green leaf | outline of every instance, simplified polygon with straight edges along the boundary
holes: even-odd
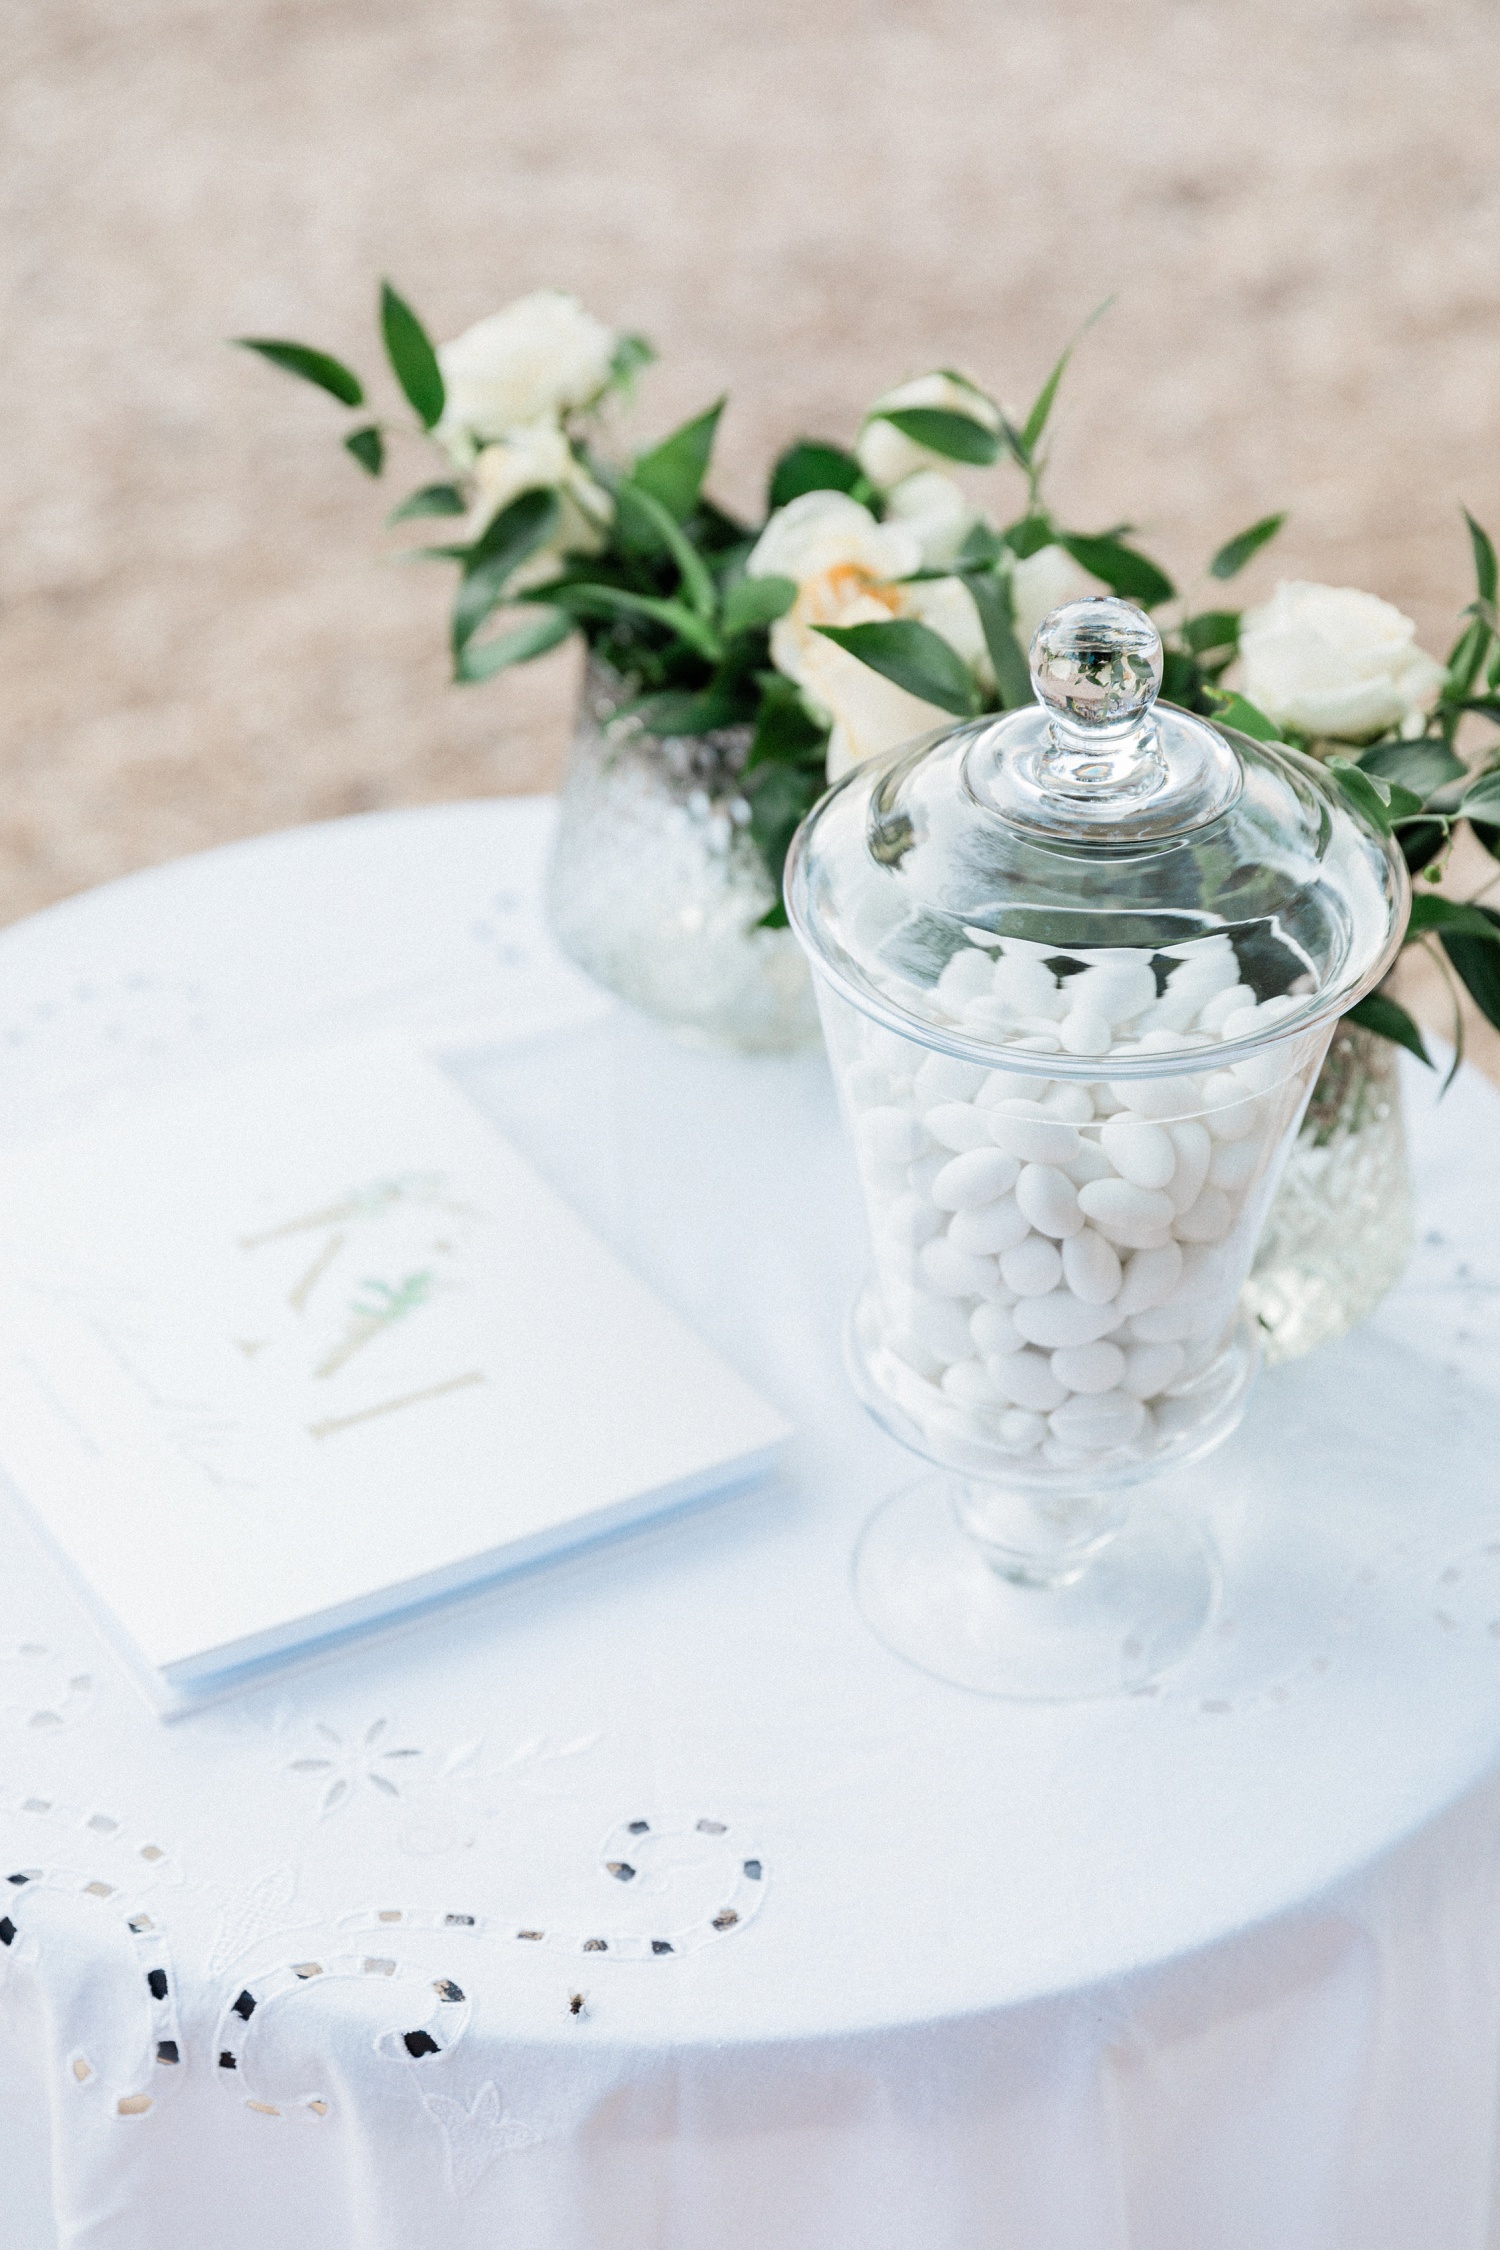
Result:
[[[1408,936],[1416,936],[1435,929],[1473,937],[1482,942],[1500,942],[1500,925],[1493,925],[1482,906],[1447,898],[1428,892],[1414,897],[1408,927]]]
[[[811,716],[796,685],[778,673],[768,673],[757,676],[762,696],[756,728],[745,772],[767,763],[814,765],[821,774],[826,756],[829,727]]]
[[[978,696],[967,666],[947,641],[915,619],[895,619],[843,627],[815,627],[816,631],[910,693],[946,711],[967,717],[978,709]]]
[[[721,400],[636,459],[632,474],[634,484],[659,502],[678,523],[684,522],[696,506],[710,462],[718,423],[727,400]]]
[[[1464,515],[1469,530],[1474,557],[1478,595],[1481,601],[1494,605],[1497,599],[1497,589],[1500,585],[1500,568],[1497,564],[1496,552],[1490,537],[1465,508]]]
[[[1196,656],[1224,650],[1237,649],[1240,613],[1232,611],[1209,611],[1187,620],[1182,627],[1182,636],[1188,647]]]
[[[656,496],[630,479],[620,479],[615,485],[615,498],[622,515],[622,527],[649,550],[653,541],[670,554],[676,566],[687,601],[700,617],[711,618],[717,605],[716,587],[707,565],[681,529],[677,520]]]
[[[1484,850],[1493,858],[1500,860],[1500,826],[1476,821],[1472,825],[1472,832]]]
[[[639,334],[629,333],[618,337],[610,362],[610,386],[629,396],[640,373],[659,356],[650,341]]]
[[[1383,835],[1391,836],[1393,832],[1390,807],[1391,785],[1369,775],[1347,758],[1328,759],[1326,770],[1333,775],[1348,801]]]
[[[1399,783],[1425,800],[1450,783],[1464,778],[1466,771],[1462,761],[1438,738],[1408,742],[1379,743],[1359,752],[1356,761],[1364,771],[1389,781]]]
[[[1214,556],[1209,566],[1210,575],[1221,582],[1238,574],[1260,549],[1276,535],[1286,520],[1286,513],[1282,512],[1262,519],[1240,534],[1226,542]]]
[[[1450,833],[1449,822],[1441,817],[1425,817],[1404,823],[1398,841],[1410,875],[1416,875],[1431,864],[1444,850]]]
[[[1452,1059],[1439,1091],[1439,1100],[1445,1096],[1454,1082],[1464,1058],[1465,1046],[1465,1025],[1460,993],[1453,986],[1446,965],[1442,965],[1444,974],[1449,984],[1453,1015],[1453,1048]]]
[[[1410,819],[1424,813],[1425,799],[1399,783],[1370,772],[1346,758],[1327,760],[1328,770],[1334,773],[1351,802],[1370,815],[1389,835],[1392,822]]]
[[[461,516],[467,511],[463,495],[455,485],[437,482],[415,492],[388,514],[387,523],[391,527],[402,521],[420,518]]]
[[[1033,514],[1012,525],[1004,535],[1005,543],[1018,560],[1025,560],[1056,541],[1057,534],[1049,518],[1040,514]]]
[[[536,598],[570,609],[574,614],[624,620],[639,618],[659,624],[711,662],[717,662],[723,652],[718,637],[706,621],[684,605],[673,601],[639,595],[627,590],[600,584],[570,582],[546,587]]]
[[[953,567],[960,573],[973,569],[988,570],[1010,551],[1004,538],[985,522],[976,520],[967,533],[958,551]]]
[[[1426,804],[1424,796],[1394,781],[1388,785],[1390,790],[1389,808],[1393,822],[1400,823],[1410,820],[1424,813]]]
[[[1476,905],[1473,909],[1490,927],[1488,937],[1478,937],[1466,931],[1440,932],[1440,940],[1450,962],[1485,1017],[1493,1025],[1500,1027],[1500,946],[1495,942],[1500,936],[1500,914],[1493,909]]]
[[[1249,736],[1254,740],[1279,744],[1284,740],[1277,725],[1255,705],[1238,693],[1231,693],[1219,699],[1217,715],[1221,723]]]
[[[701,493],[693,515],[693,539],[705,554],[712,557],[716,569],[723,570],[744,559],[756,544],[756,536],[705,493]]]
[[[521,565],[554,535],[562,515],[556,492],[548,490],[525,491],[500,512],[468,551],[454,609],[451,632],[456,666],[479,626],[504,597],[507,583]]]
[[[1457,809],[1458,816],[1472,818],[1474,814],[1500,816],[1500,768],[1484,774],[1467,790]]]
[[[1173,597],[1174,585],[1156,565],[1112,536],[1061,535],[1060,543],[1084,569],[1104,582],[1116,594],[1138,602],[1147,609]]]
[[[1163,677],[1158,700],[1189,709],[1196,709],[1203,694],[1203,674],[1193,657],[1170,646],[1163,648]]]
[[[533,620],[483,643],[469,639],[456,656],[455,679],[466,684],[479,683],[513,664],[529,661],[556,646],[575,630],[575,620],[559,610],[537,609]]]
[[[1115,297],[1109,296],[1086,319],[1060,357],[1035,400],[1018,438],[1019,451],[1026,456],[1022,466],[1028,466],[1045,429],[1064,373],[1076,349],[1090,329],[1113,305]]]
[[[318,350],[290,341],[244,337],[233,340],[238,346],[255,352],[284,370],[323,389],[344,404],[354,408],[364,403],[365,392],[359,378],[339,360]]]
[[[778,894],[778,905],[787,851],[799,824],[828,785],[820,766],[805,769],[782,763],[766,763],[745,777],[744,785],[751,807],[750,830]],[[776,911],[775,905],[765,918],[765,926],[779,926],[771,919]]]
[[[511,557],[507,567],[514,569],[539,545],[554,536],[562,515],[557,493],[550,488],[538,487],[525,491],[499,511],[467,551],[471,570],[502,557]]]
[[[999,411],[994,400],[974,379],[957,368],[945,367],[933,371],[949,383],[954,385],[992,411]]]
[[[888,422],[915,443],[948,459],[976,466],[990,466],[1000,457],[1001,439],[976,418],[948,408],[912,407],[892,410],[869,418]]]
[[[1011,587],[1004,572],[961,572],[978,613],[1003,709],[1017,709],[1034,700],[1026,652],[1021,647],[1015,631],[1014,610]]]
[[[758,674],[761,701],[754,739],[742,783],[751,805],[751,832],[778,895],[759,926],[784,927],[787,921],[780,894],[785,857],[796,826],[826,789],[827,725],[813,719],[794,684],[777,673]]]
[[[1026,448],[1020,431],[1002,413],[999,428],[1004,450],[1008,451],[1014,461],[1030,479],[1036,474],[1035,466]]]
[[[753,578],[741,578],[730,587],[725,599],[722,618],[722,630],[727,637],[767,626],[786,613],[797,599],[796,581],[772,575]]]
[[[416,315],[387,281],[381,284],[381,326],[387,356],[400,387],[425,429],[431,429],[441,417],[445,401],[445,386],[433,346]]]
[[[344,447],[371,476],[379,477],[384,463],[384,438],[378,425],[370,424],[354,431],[343,439]]]
[[[1344,1019],[1408,1049],[1428,1068],[1434,1067],[1423,1043],[1420,1030],[1406,1009],[1383,993],[1375,991],[1347,1012]]]
[[[678,689],[668,689],[645,697],[630,705],[619,715],[637,718],[647,730],[659,736],[697,736],[733,723],[737,715],[732,697],[716,684],[700,692]]]
[[[1020,434],[1020,443],[1029,459],[1032,455],[1043,434],[1053,406],[1061,380],[1071,357],[1074,346],[1070,344],[1056,363],[1033,404]]]
[[[1491,638],[1489,628],[1481,619],[1475,618],[1465,629],[1453,647],[1448,660],[1448,675],[1443,692],[1443,700],[1448,703],[1462,702],[1468,695],[1478,674],[1483,667]]]
[[[851,493],[864,482],[861,466],[853,454],[833,444],[818,440],[800,440],[782,455],[773,469],[768,496],[768,508],[774,510],[812,490],[834,490]]]

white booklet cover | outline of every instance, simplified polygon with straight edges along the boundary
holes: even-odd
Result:
[[[209,1692],[228,1675],[766,1472],[788,1425],[600,1243],[431,1061],[404,1042],[264,1058],[67,1136],[0,1157],[0,1465],[160,1685],[162,1706]]]

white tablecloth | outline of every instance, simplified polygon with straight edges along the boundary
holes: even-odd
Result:
[[[376,816],[234,847],[76,900],[0,937],[0,1141],[271,1042],[389,1024],[447,1027],[461,1082],[628,1260],[787,1412],[800,1430],[783,1482],[590,1552],[168,1726],[150,1715],[16,1505],[0,1507],[0,1861],[41,1875],[0,1902],[0,2241],[7,2250],[270,2250],[1099,2250],[1476,2250],[1490,2239],[1500,2087],[1500,1101],[1471,1074],[1434,1110],[1429,1084],[1411,1087],[1425,1238],[1407,1283],[1365,1333],[1264,1380],[1243,1431],[1175,1490],[1210,1516],[1226,1560],[1225,1606],[1206,1646],[1152,1694],[1068,1708],[1009,1706],[947,1688],[886,1655],[852,1608],[847,1563],[858,1525],[911,1465],[855,1408],[838,1366],[838,1322],[862,1265],[859,1212],[821,1055],[751,1061],[693,1053],[597,997],[549,954],[537,906],[549,808],[537,801]]]

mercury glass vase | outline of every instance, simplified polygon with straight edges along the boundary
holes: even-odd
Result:
[[[1400,1277],[1415,1246],[1414,1199],[1406,1151],[1397,1050],[1390,1042],[1346,1021],[1335,1033],[1265,1228],[1246,1293],[1246,1305],[1261,1330],[1263,1358],[1270,1364],[1289,1360],[1336,1339],[1370,1314]]]
[[[548,878],[548,918],[561,947],[586,973],[693,1044],[752,1052],[794,1049],[817,1037],[817,1014],[803,953],[789,930],[761,927],[777,893],[750,831],[750,808],[739,783],[752,741],[748,725],[692,736],[658,737],[621,711],[635,692],[631,683],[593,659],[585,675]]]

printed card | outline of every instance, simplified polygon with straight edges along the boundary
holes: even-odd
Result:
[[[384,1040],[346,1049],[263,1059],[57,1141],[8,1152],[0,1165],[0,1460],[49,1534],[147,1662],[170,1683],[189,1683],[380,1617],[684,1501],[764,1474],[787,1430],[779,1415],[622,1265],[498,1135],[437,1065],[407,1044]]]

